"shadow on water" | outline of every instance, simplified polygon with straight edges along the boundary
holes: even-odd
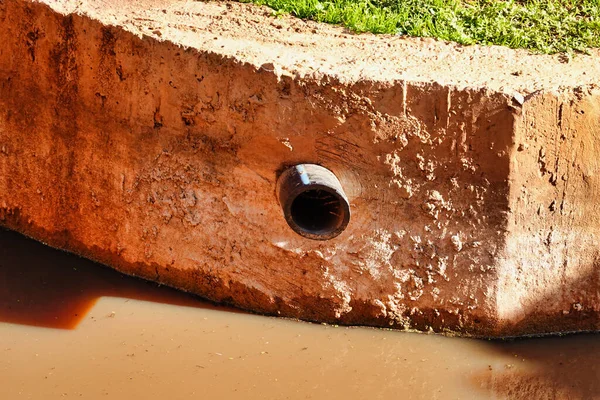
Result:
[[[477,377],[482,389],[489,391],[500,398],[519,399],[595,399],[600,397],[600,334],[579,334],[570,336],[518,340],[503,342],[491,342],[492,349],[512,358],[510,362],[497,368],[492,368]]]
[[[600,334],[589,333],[539,338],[516,339],[511,341],[490,341],[489,348],[493,354],[503,358],[509,357],[511,361],[503,365],[489,368],[475,377],[477,384],[482,388],[501,398],[516,399],[600,399]],[[544,312],[548,307],[558,300],[572,297],[571,293],[594,293],[590,288],[596,288],[600,286],[599,266],[595,266],[591,271],[574,278],[553,290],[533,304],[528,305],[522,324],[526,324]],[[599,326],[597,311],[581,312],[574,317],[581,321],[581,326]]]
[[[219,307],[191,295],[149,282],[123,275],[115,271],[71,254],[54,249],[33,241],[17,233],[0,229],[0,321],[19,324],[62,329],[74,329],[101,296],[119,297],[188,307],[211,308],[239,312],[229,308]]]

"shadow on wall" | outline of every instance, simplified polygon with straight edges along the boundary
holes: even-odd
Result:
[[[127,298],[181,306],[205,308],[217,308],[217,306],[191,295],[149,282],[123,275],[111,269],[102,267],[95,263],[43,245],[14,232],[6,231],[0,228],[0,322],[5,322],[60,329],[74,329],[99,298],[105,296]],[[238,312],[230,308],[218,307],[219,309]]]

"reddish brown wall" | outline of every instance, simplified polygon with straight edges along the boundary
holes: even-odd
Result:
[[[272,64],[260,66],[238,58],[145,37],[77,15],[62,16],[45,5],[21,0],[4,0],[0,5],[0,218],[3,224],[47,243],[99,261],[122,271],[259,312],[321,321],[457,332],[476,335],[536,333],[548,331],[548,324],[516,325],[497,301],[511,303],[497,291],[522,281],[506,277],[522,256],[534,267],[536,260],[514,252],[523,233],[515,227],[522,218],[528,221],[530,208],[517,208],[519,179],[517,143],[528,131],[528,116],[537,115],[537,109],[556,109],[530,98],[523,107],[504,91],[454,84],[392,79],[354,81],[325,74],[301,75],[282,71]],[[336,172],[351,201],[352,218],[347,230],[333,241],[317,242],[299,237],[286,225],[274,193],[277,174],[283,166],[301,162],[319,163]],[[578,329],[577,321],[564,319],[551,329]],[[588,127],[597,127],[598,109],[589,106]]]

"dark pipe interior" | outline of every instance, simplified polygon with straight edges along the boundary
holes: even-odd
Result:
[[[300,228],[305,231],[315,234],[320,234],[329,233],[336,230],[343,223],[344,213],[342,206],[342,201],[337,195],[322,189],[311,189],[301,193],[293,200],[290,211],[293,222]]]
[[[284,217],[290,228],[300,235],[313,240],[329,240],[335,238],[344,231],[350,221],[350,205],[339,180],[331,171],[317,164],[299,164],[288,168],[278,177],[276,191],[279,202],[283,210]]]

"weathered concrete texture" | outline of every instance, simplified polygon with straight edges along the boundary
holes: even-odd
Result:
[[[511,158],[510,193],[510,216],[507,228],[508,234],[501,259],[497,263],[499,282],[497,297],[497,309],[499,317],[514,324],[505,328],[505,332],[539,332],[569,330],[597,330],[599,326],[600,300],[600,203],[598,199],[600,184],[600,91],[598,86],[587,86],[556,93],[549,92],[536,94],[524,105],[523,114],[517,121],[514,138],[516,150]]]
[[[600,310],[595,196],[599,189],[596,132],[600,132],[600,58],[597,52],[565,64],[558,58],[499,48],[465,47],[435,41],[346,34],[342,29],[286,18],[274,20],[266,9],[232,3],[193,3],[180,1],[95,2],[0,0],[0,220],[2,224],[57,247],[100,261],[119,270],[257,312],[321,321],[490,336],[598,329]],[[301,238],[287,226],[275,195],[276,177],[283,167],[300,162],[318,163],[336,172],[351,203],[352,218],[346,231],[333,240],[322,242]]]

